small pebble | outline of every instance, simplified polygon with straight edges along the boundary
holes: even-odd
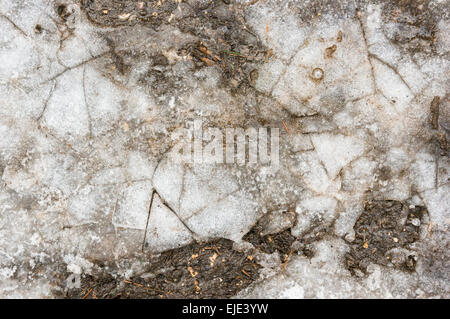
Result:
[[[255,84],[259,76],[259,74],[258,70],[255,69],[250,72],[250,81],[252,85],[256,85]]]
[[[411,220],[411,222],[414,226],[419,227],[421,223],[419,219],[417,218],[415,218]]]
[[[128,20],[128,18],[129,18],[131,14],[129,13],[125,13],[120,15],[119,14],[118,18],[123,21]]]
[[[314,70],[313,68],[312,75],[311,73],[313,79],[318,81],[323,79],[324,75],[324,71],[320,68],[315,68]]]
[[[349,242],[353,242],[355,239],[355,235],[353,234],[346,234],[345,236],[345,240]]]

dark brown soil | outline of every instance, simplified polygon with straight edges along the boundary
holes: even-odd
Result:
[[[262,236],[262,227],[259,225],[253,227],[249,233],[245,235],[243,239],[251,243],[258,249],[265,253],[271,254],[277,251],[279,252],[283,262],[287,260],[289,255],[294,252],[291,247],[294,241],[295,241],[295,237],[291,235],[291,230],[289,229],[283,231],[275,234],[271,234]]]
[[[414,271],[417,257],[408,253],[407,249],[409,245],[420,239],[420,224],[423,217],[427,212],[425,207],[417,206],[413,208],[409,208],[406,204],[398,201],[381,201],[370,201],[365,204],[365,210],[354,225],[355,235],[355,239],[351,246],[350,252],[346,254],[345,261],[347,269],[353,274],[358,270],[365,272],[368,265],[372,263],[386,266],[390,265],[402,270],[409,271]]]
[[[180,55],[192,57],[197,68],[215,66],[221,70],[224,85],[229,86],[234,90],[242,85],[249,85],[255,80],[254,63],[259,63],[267,59],[267,53],[262,43],[255,33],[247,27],[243,17],[241,8],[232,2],[220,1],[170,1],[148,0],[144,1],[128,0],[121,1],[103,0],[82,0],[81,5],[89,20],[96,25],[103,27],[132,27],[136,25],[142,25],[157,31],[164,25],[174,26],[182,33],[193,37],[192,42],[177,49]],[[170,79],[160,79],[159,83],[168,81]],[[136,55],[140,52],[131,52]],[[125,51],[120,54],[127,54]]]
[[[437,25],[438,21],[446,15],[448,16],[449,2],[438,4],[429,0],[402,0],[400,1],[386,1],[383,7],[383,19],[385,23],[385,35],[395,44],[413,54],[418,53],[435,53],[435,48]]]
[[[81,2],[82,6],[86,11],[91,22],[101,26],[114,27],[134,25],[140,23],[144,23],[152,25],[156,27],[167,21],[169,17],[177,7],[177,1],[148,1],[127,0],[123,1],[103,0],[82,0]]]
[[[255,248],[264,253],[271,254],[278,251],[282,263],[288,262],[290,257],[295,253],[299,253],[311,259],[314,255],[313,243],[323,239],[331,231],[332,225],[325,225],[319,222],[313,224],[311,228],[301,237],[298,238],[292,235],[292,227],[280,230],[276,233],[264,234],[265,231],[269,222],[270,214],[267,214],[261,218],[258,222],[243,238],[243,240],[252,243]]]
[[[268,222],[267,215],[262,217],[243,239],[253,244],[255,248],[245,253],[233,249],[233,242],[226,239],[220,239],[205,243],[194,243],[187,246],[165,252],[158,256],[147,255],[150,264],[144,272],[127,280],[120,278],[114,278],[105,271],[91,276],[86,274],[81,280],[81,288],[69,290],[64,297],[69,298],[208,298],[230,298],[259,278],[260,266],[253,255],[257,251],[269,254],[278,252],[283,263],[287,262],[292,254],[301,249],[304,255],[310,257],[314,254],[307,244],[322,238],[314,236],[312,240],[307,236],[299,242],[298,248],[294,248],[295,237],[291,235],[291,228],[278,230],[274,233],[263,235]]]
[[[200,244],[196,243],[177,249],[166,252],[154,259],[150,259],[150,265],[143,274],[126,280],[121,278],[116,279],[109,275],[89,276],[82,278],[80,288],[67,291],[66,298],[198,298],[229,298],[249,285],[258,278],[260,265],[256,263],[252,256],[232,249],[232,240],[220,239],[210,242]]]

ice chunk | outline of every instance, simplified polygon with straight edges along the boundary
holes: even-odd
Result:
[[[261,39],[265,39],[269,47],[273,48],[273,52],[285,59],[291,58],[306,39],[307,35],[307,28],[299,28],[299,22],[296,16],[292,15],[282,15],[268,7],[262,5],[260,6],[254,6],[249,8],[249,13],[248,22],[257,33]]]
[[[42,124],[50,129],[55,131],[58,136],[71,141],[78,137],[87,136],[90,132],[89,115],[86,104],[83,86],[83,68],[77,68],[66,72],[59,77],[57,81],[56,87],[48,102],[46,109],[42,117]]]
[[[186,170],[183,183],[183,192],[180,199],[180,215],[184,218],[189,218],[191,215],[224,198],[238,189],[237,184],[225,169],[216,168],[212,166],[207,166],[205,167],[197,167],[192,170]]]
[[[121,196],[118,200],[113,217],[113,226],[118,227],[145,230],[146,226],[150,207],[150,203],[153,189],[150,181],[140,181],[139,182],[135,182],[130,185],[126,185],[124,190]]]
[[[163,159],[159,164],[156,169],[153,179],[153,183],[155,188],[158,192],[170,206],[174,209],[178,211],[180,208],[179,204],[179,200],[181,192],[183,185],[183,180],[185,172],[184,166],[180,164],[167,159]]]
[[[152,179],[156,164],[149,156],[143,153],[135,151],[129,154],[128,161],[127,172],[131,180]]]
[[[146,236],[145,247],[152,252],[160,252],[189,244],[193,239],[190,232],[172,210],[165,205],[158,194],[154,193],[151,207]]]
[[[316,226],[318,222],[321,225],[326,224],[330,224],[336,215],[337,201],[333,198],[328,197],[324,196],[316,196],[302,201],[297,205],[296,210],[298,215],[297,219],[297,223],[292,230],[293,236],[300,236],[312,227]]]
[[[339,173],[342,168],[357,157],[362,155],[364,151],[364,146],[360,140],[350,136],[326,134],[313,135],[311,139],[319,157],[325,167],[330,178],[334,179]]]
[[[436,184],[436,163],[435,158],[430,154],[424,153],[420,153],[416,155],[416,160],[412,164],[410,168],[411,173],[410,175],[418,191],[420,192],[434,188]]]
[[[218,202],[212,204],[203,210],[194,215],[186,221],[191,230],[197,234],[206,238],[222,237],[237,241],[240,241],[244,234],[248,232],[257,219],[258,215],[258,207],[256,202],[251,199],[243,191],[239,191]]]

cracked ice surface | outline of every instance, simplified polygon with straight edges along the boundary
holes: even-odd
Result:
[[[359,10],[351,0],[343,13],[333,6],[310,19],[298,14],[296,1],[237,1],[250,31],[264,43],[269,53],[264,62],[254,65],[259,75],[247,92],[232,92],[222,84],[218,66],[198,68],[180,51],[192,36],[168,22],[157,31],[138,25],[120,28],[103,28],[90,23],[78,1],[64,1],[72,14],[62,22],[51,1],[22,1],[4,0],[0,2],[0,87],[2,98],[0,105],[0,297],[51,297],[55,288],[52,265],[62,264],[69,273],[91,273],[96,261],[115,261],[121,275],[129,276],[145,265],[141,256],[158,253],[199,241],[222,237],[235,241],[237,249],[249,249],[242,238],[263,215],[280,211],[295,212],[297,220],[277,225],[299,239],[321,227],[328,227],[326,238],[313,242],[314,257],[295,256],[283,267],[267,254],[259,254],[264,267],[260,280],[238,295],[244,297],[449,297],[448,255],[436,256],[445,260],[443,266],[431,266],[426,250],[449,245],[448,228],[450,220],[448,141],[449,128],[449,31],[448,7],[438,1],[430,1],[430,7],[441,8],[443,15],[437,18],[433,40],[422,40],[431,50],[412,50],[394,37],[402,26],[395,18],[386,22],[382,4],[359,4]],[[355,235],[353,227],[369,198],[426,206],[429,213],[418,244],[409,248],[420,256],[415,272],[411,273],[371,264],[365,276],[355,277],[343,266],[343,257]],[[280,168],[275,173],[264,166],[174,164],[167,155],[178,142],[171,139],[172,132],[201,117],[206,125],[218,128],[267,126],[280,128]],[[148,60],[158,54],[165,56],[168,65],[161,67],[167,78],[156,79],[156,86],[146,86],[141,80],[155,69]],[[440,96],[438,128],[430,127],[430,105],[435,96]],[[318,67],[323,71],[323,79],[314,79],[311,72]],[[120,59],[128,66],[125,72],[117,66]],[[133,267],[120,267],[123,260],[130,261]],[[121,56],[127,49],[133,54]],[[173,88],[161,89],[166,83]]]

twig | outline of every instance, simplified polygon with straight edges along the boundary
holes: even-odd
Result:
[[[287,126],[283,120],[282,119],[282,124],[283,124],[288,134],[289,134],[289,130]]]
[[[93,290],[93,288],[90,288],[86,294],[82,297],[82,299],[86,299],[91,293]]]

